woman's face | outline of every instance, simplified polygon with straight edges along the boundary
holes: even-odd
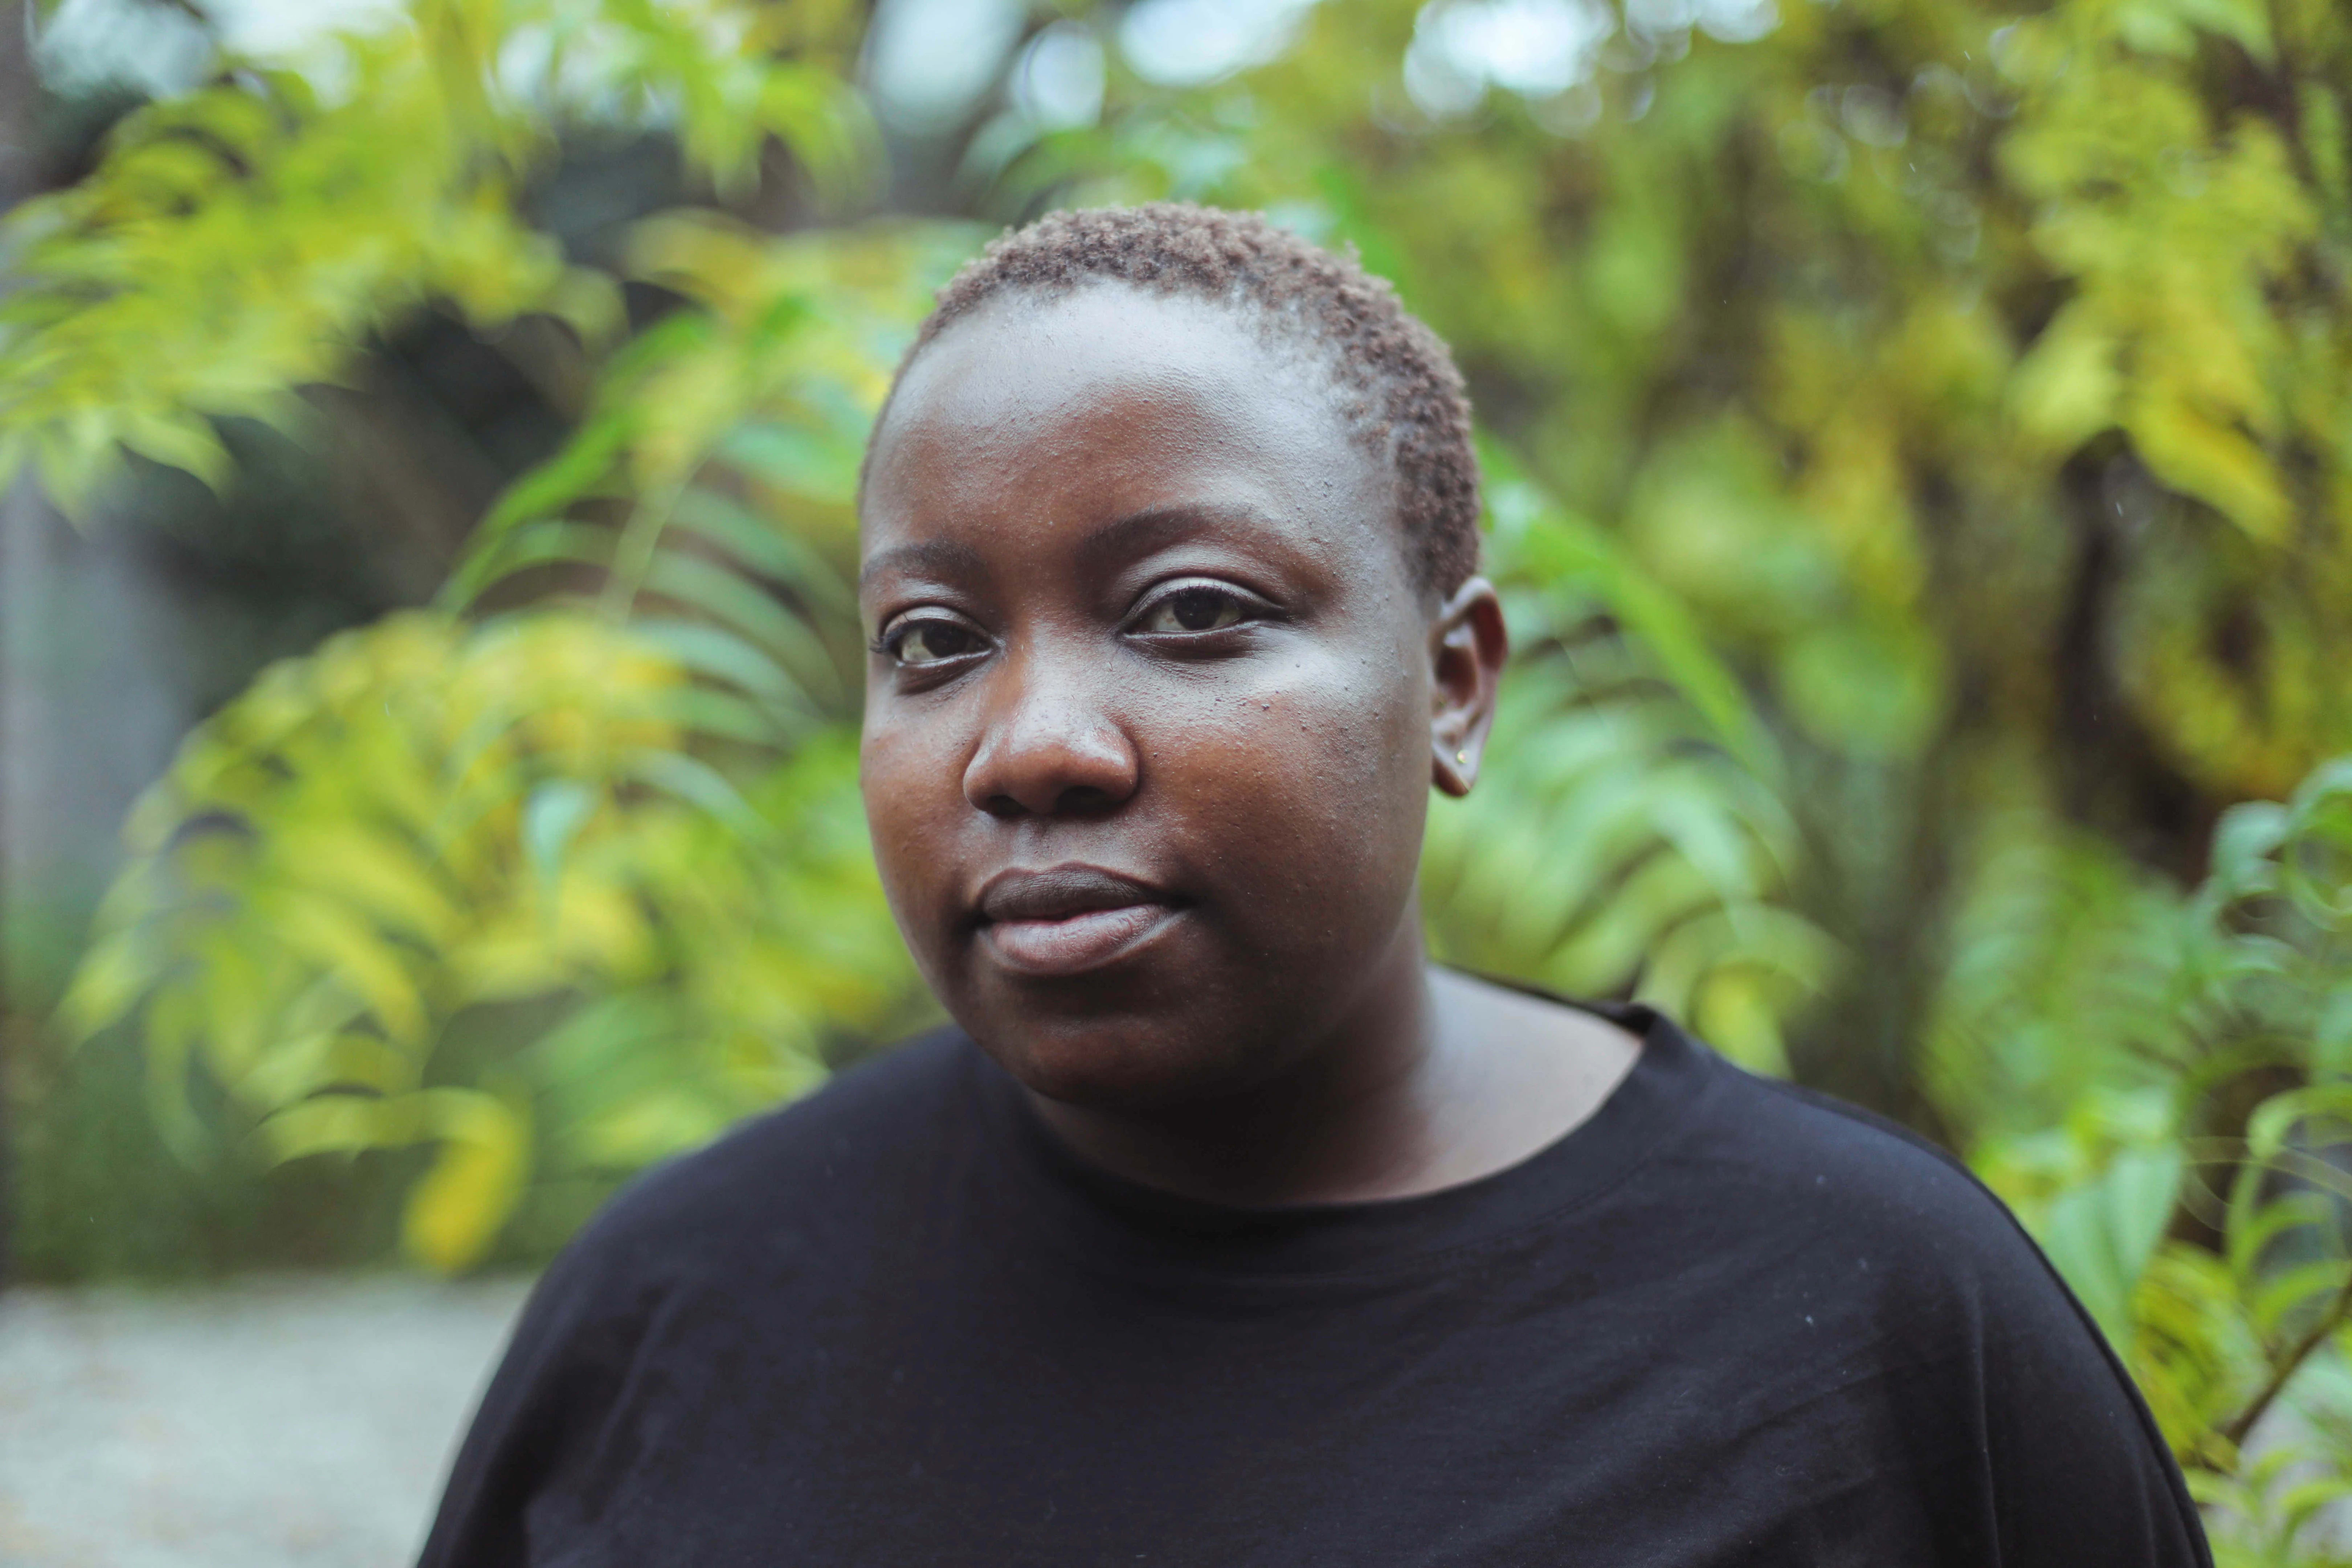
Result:
[[[1262,342],[1218,307],[1102,282],[1057,299],[1001,297],[950,328],[915,362],[878,433],[863,511],[862,614],[871,638],[861,765],[864,795],[884,883],[905,936],[939,997],[994,1058],[1034,1090],[1072,1104],[1144,1109],[1243,1091],[1305,1057],[1400,963],[1420,962],[1411,900],[1433,767],[1433,711],[1443,712],[1429,612],[1406,567],[1386,471],[1349,437],[1317,370]]]

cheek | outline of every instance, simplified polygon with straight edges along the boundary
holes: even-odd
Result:
[[[1401,909],[1416,868],[1427,795],[1426,721],[1416,713],[1416,692],[1397,664],[1369,658],[1306,663],[1211,707],[1151,750],[1166,797],[1195,820],[1194,842],[1211,850],[1210,872],[1235,891],[1230,909],[1236,922],[1255,926],[1304,921],[1309,930],[1363,921],[1384,928]]]
[[[879,721],[869,711],[860,747],[860,790],[882,885],[911,941],[919,937],[924,913],[950,898],[950,859],[938,851],[943,837],[954,833],[962,803],[950,726]]]

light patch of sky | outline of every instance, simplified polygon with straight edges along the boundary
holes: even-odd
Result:
[[[1598,50],[1616,28],[1615,12],[1599,0],[1433,0],[1420,11],[1402,69],[1407,91],[1424,111],[1440,119],[1475,110],[1492,85],[1534,98],[1547,98],[1566,90],[1590,76]]]
[[[560,27],[541,25],[519,27],[503,41],[494,67],[499,89],[518,101],[535,105],[547,111],[622,125],[661,125],[676,121],[677,92],[670,87],[650,88],[628,67],[635,58],[627,32],[610,21],[592,17]],[[739,48],[749,20],[742,13],[690,11],[714,56],[723,56]]]
[[[215,43],[205,27],[189,16],[135,0],[63,0],[42,25],[33,56],[41,77],[60,91],[74,92],[118,83],[157,95],[182,90],[199,79],[213,57]]]
[[[1199,86],[1275,58],[1286,48],[1317,0],[1138,0],[1122,19],[1118,36],[1122,54],[1138,75],[1158,85],[1179,87]]]
[[[205,0],[203,8],[213,19],[226,47],[241,54],[272,58],[299,58],[336,33],[365,33],[383,30],[403,16],[408,8],[401,0]]]
[[[880,0],[867,35],[864,69],[877,111],[891,124],[913,133],[939,132],[962,123],[995,83],[1008,54],[1019,40],[1025,22],[1025,6],[1017,0]]]
[[[1101,44],[1091,30],[1076,22],[1061,21],[1044,28],[1025,49],[1010,79],[1013,107],[1031,122],[1050,131],[1093,125],[1101,113],[1106,84],[1106,62]]]
[[[1603,0],[1432,0],[1421,8],[1402,69],[1407,91],[1419,107],[1436,119],[1455,117],[1475,110],[1492,87],[1538,100],[1551,100],[1589,82],[1604,45],[1618,27],[1617,13]],[[1627,0],[1624,23],[1633,32],[1654,38],[1696,27],[1727,42],[1747,42],[1762,37],[1779,24],[1776,0]]]
[[[187,91],[208,75],[219,50],[305,67],[316,65],[320,47],[335,33],[375,31],[391,24],[404,9],[398,0],[207,0],[203,8],[209,26],[181,9],[152,0],[63,0],[43,23],[35,55],[44,78],[64,91],[85,90],[115,82],[157,97]]]
[[[1774,29],[1780,21],[1776,0],[1626,0],[1627,26],[1654,37],[1694,27],[1727,43],[1756,42]]]

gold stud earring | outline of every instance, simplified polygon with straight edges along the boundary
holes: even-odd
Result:
[[[1457,750],[1454,754],[1454,759],[1459,765],[1466,765],[1467,762],[1466,752],[1463,750]]]

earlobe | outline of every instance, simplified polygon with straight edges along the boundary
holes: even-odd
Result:
[[[1469,794],[1475,781],[1477,763],[1466,748],[1457,748],[1449,755],[1440,752],[1433,757],[1433,784],[1441,792],[1454,798],[1462,798]]]
[[[1507,658],[1508,641],[1498,595],[1486,579],[1473,577],[1454,592],[1432,618],[1429,645],[1432,681],[1432,752],[1433,786],[1453,797],[1466,796],[1474,784],[1492,719],[1501,670]]]

